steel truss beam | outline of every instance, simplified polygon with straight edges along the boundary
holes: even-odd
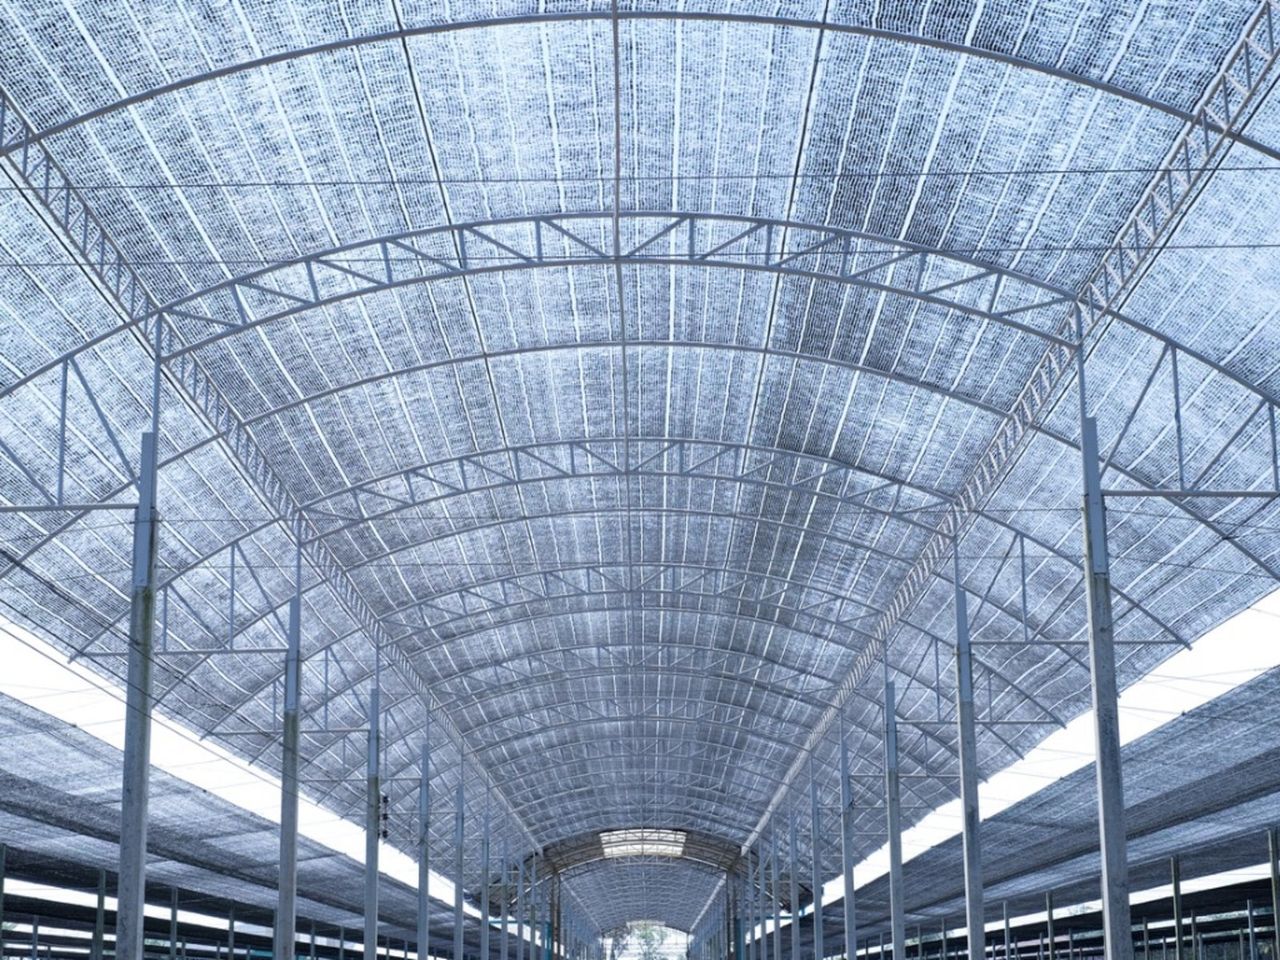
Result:
[[[957,500],[961,509],[945,518],[901,585],[887,615],[876,625],[877,639],[841,681],[841,696],[798,751],[783,786],[763,813],[744,850],[761,834],[788,792],[801,775],[807,758],[822,744],[849,695],[871,672],[899,627],[900,619],[920,601],[945,557],[961,539],[978,508],[984,505],[1022,453],[1026,439],[1036,431],[1075,373],[1072,361],[1087,354],[1088,337],[1097,335],[1125,305],[1131,291],[1227,155],[1233,141],[1221,131],[1244,129],[1276,81],[1273,69],[1280,52],[1274,0],[1263,0],[1201,99],[1194,115],[1171,145],[1167,159],[1134,206],[1128,218],[1078,293],[1095,309],[1075,313],[1063,322],[1075,325],[1083,354],[1052,345],[1045,351],[1017,404],[967,479]],[[1215,523],[1175,500],[1191,518],[1199,518],[1218,535],[1229,540]],[[1247,391],[1264,400],[1269,412],[1275,409],[1277,398],[1246,384]],[[1245,554],[1260,568],[1280,578],[1277,570],[1251,550]],[[1221,372],[1221,367],[1198,355],[1195,359]],[[1279,466],[1273,476],[1280,490]],[[1165,346],[1185,349],[1165,339]]]
[[[56,159],[40,141],[0,160],[9,178],[25,189],[25,196],[47,228],[74,255],[109,308],[122,324],[87,342],[95,345],[115,336],[140,336],[147,351],[155,343],[157,355],[181,342],[181,335],[158,315],[154,296]],[[213,430],[213,440],[223,448],[231,464],[241,474],[253,496],[276,514],[287,536],[293,537],[288,521],[297,515],[296,501],[212,376],[195,357],[178,369],[161,368],[167,383],[196,415]],[[330,586],[338,603],[355,622],[363,625],[371,644],[431,712],[434,701],[411,661],[383,636],[381,626],[364,598],[324,544],[298,543],[306,561]],[[0,132],[17,128],[25,139],[33,131],[7,92],[0,88]],[[460,740],[448,717],[441,714],[438,722],[457,750]],[[79,513],[46,535],[45,543],[84,515]],[[61,360],[70,365],[83,346]],[[158,384],[152,403],[159,405],[161,398]],[[6,575],[19,564],[11,563],[0,575]],[[510,810],[505,797],[498,795],[504,809]],[[532,840],[532,833],[521,824],[520,829]]]

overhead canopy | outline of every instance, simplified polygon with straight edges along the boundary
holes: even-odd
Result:
[[[130,502],[160,358],[160,710],[264,768],[276,769],[282,637],[301,543],[305,790],[344,817],[362,816],[363,727],[371,683],[380,677],[394,844],[412,850],[419,752],[429,738],[438,811],[430,835],[435,864],[452,864],[454,784],[466,777],[466,889],[483,885],[475,838],[490,804],[494,850],[518,860],[612,830],[672,830],[736,852],[809,816],[808,777],[816,778],[823,810],[837,806],[836,745],[846,731],[856,777],[879,773],[884,669],[896,679],[915,818],[954,795],[954,574],[970,596],[984,771],[997,771],[1089,705],[1080,520],[1080,351],[1088,412],[1097,417],[1106,486],[1125,490],[1222,489],[1232,497],[1115,499],[1109,517],[1122,686],[1271,589],[1280,561],[1275,502],[1233,495],[1275,485],[1277,365],[1277,117],[1266,90],[1214,83],[1256,13],[1252,0],[1082,8],[1078,3],[677,5],[385,4],[6,6],[1,138],[11,188],[0,194],[0,496],[45,510],[0,514],[6,614],[114,677],[123,673],[131,540],[129,516],[78,507]],[[642,854],[577,859],[563,871],[565,893],[598,931],[641,917],[688,930],[706,910],[731,859]],[[859,854],[879,848],[882,814],[869,794],[857,808]],[[827,843],[819,873],[837,873],[836,845]]]

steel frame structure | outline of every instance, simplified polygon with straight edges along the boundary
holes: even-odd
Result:
[[[283,728],[282,864],[295,857],[299,748],[326,739],[319,760],[354,732],[366,737],[366,956],[379,950],[377,862],[386,784],[419,770],[416,851],[424,878],[431,849],[430,769],[453,776],[454,958],[464,960],[464,883],[478,875],[483,915],[490,916],[494,839],[487,798],[498,794],[501,842],[526,845],[513,900],[548,955],[580,956],[587,935],[618,926],[622,915],[596,916],[575,892],[574,867],[539,876],[537,822],[581,812],[615,816],[588,777],[567,777],[550,793],[515,746],[536,738],[544,749],[584,750],[594,740],[557,742],[560,734],[630,724],[624,762],[643,763],[649,745],[677,744],[739,758],[761,750],[786,771],[763,772],[752,796],[717,799],[711,782],[648,807],[647,816],[672,816],[680,802],[698,801],[707,829],[737,836],[743,865],[755,864],[758,919],[773,910],[775,960],[782,960],[782,905],[789,911],[792,957],[800,952],[801,873],[814,897],[822,873],[822,810],[838,809],[843,839],[852,831],[850,780],[845,722],[864,737],[885,728],[885,808],[914,771],[958,758],[965,806],[969,944],[982,938],[982,880],[975,790],[979,763],[1020,751],[998,728],[1061,724],[1061,717],[994,660],[1013,637],[1048,647],[1082,670],[1086,647],[1099,733],[1108,958],[1124,960],[1127,913],[1118,747],[1113,729],[1117,646],[1171,646],[1189,642],[1143,600],[1110,583],[1104,500],[1154,496],[1274,578],[1279,560],[1238,540],[1203,501],[1228,502],[1252,518],[1280,493],[1276,398],[1264,385],[1124,312],[1132,290],[1233,147],[1280,155],[1243,132],[1275,82],[1276,34],[1270,0],[1250,20],[1196,109],[1188,112],[1121,87],[986,49],[869,27],[756,15],[609,10],[415,27],[280,53],[165,84],[36,131],[0,91],[0,151],[10,176],[121,322],[0,386],[6,404],[54,391],[56,446],[29,455],[0,437],[0,456],[14,474],[4,513],[39,518],[40,536],[11,558],[3,576],[28,573],[27,562],[95,511],[136,506],[128,640],[122,645],[112,618],[76,652],[98,663],[129,653],[130,733],[126,752],[121,953],[141,954],[148,716],[195,668],[230,658],[271,663],[223,718],[247,712],[246,728],[210,731],[274,742]],[[310,252],[161,303],[51,152],[57,137],[125,109],[226,77],[312,56],[400,42],[430,33],[589,21],[609,22],[614,33],[615,137],[620,139],[619,24],[659,21],[790,28],[922,46],[1042,74],[1178,118],[1186,127],[1088,281],[1074,291],[1009,267],[862,230],[790,219],[621,208],[620,152],[615,153],[613,210],[553,212],[408,230]],[[393,378],[509,359],[595,350],[621,355],[647,351],[726,353],[835,369],[934,395],[992,421],[986,450],[958,487],[945,491],[869,466],[769,445],[637,434],[626,411],[621,436],[513,444],[408,466],[301,497],[280,474],[255,433],[288,414]],[[485,350],[350,379],[245,416],[213,371],[244,337],[267,343],[279,327],[419,285],[536,270],[611,270],[620,296],[627,270],[731,270],[903,299],[1034,352],[1037,360],[1011,406],[939,381],[809,348],[633,336],[622,315],[619,336]],[[495,530],[621,517],[625,527],[626,559],[599,557],[496,573],[400,603],[368,569],[460,540],[480,553]],[[632,526],[673,522],[747,526],[750,538],[816,542],[850,566],[893,568],[888,596],[854,600],[814,572],[784,574],[704,560],[635,560]],[[216,447],[270,516],[192,556],[164,582],[156,572],[157,473]],[[990,508],[991,498],[1037,436],[1083,456],[1085,559]],[[743,649],[664,639],[665,658],[632,633],[632,620],[686,613],[820,642],[848,660],[814,692],[820,668]],[[527,646],[432,676],[419,659],[492,632],[526,640],[545,619],[619,613],[628,625],[621,641]],[[138,455],[104,408],[84,360],[122,343],[153,360],[150,418]],[[1084,372],[1118,329],[1154,356],[1100,450]],[[716,875],[704,906],[627,891],[687,920],[701,957],[736,957],[749,943],[734,933],[743,901],[733,872]],[[763,511],[645,504],[644,485],[682,483],[797,498],[808,505],[804,524]],[[574,706],[532,694],[607,678],[622,670],[639,682],[639,693]],[[228,561],[225,647],[180,584],[209,589],[212,564]],[[162,397],[175,396],[209,432],[186,447],[158,452]],[[621,496],[579,508],[528,509],[525,492],[575,484],[620,488]],[[446,512],[433,527],[427,509],[515,490],[522,509],[465,524]],[[924,686],[937,698],[936,718],[900,717],[860,689],[883,661],[888,705]],[[724,696],[667,694],[664,712],[635,709],[647,677],[714,680]],[[309,597],[334,598],[345,621],[324,643],[301,648]],[[980,527],[1009,542],[994,571],[964,569],[960,545]],[[957,636],[951,641],[915,610],[937,584],[953,591]],[[1171,423],[1124,458],[1135,423],[1151,417],[1166,378],[1172,384]],[[287,544],[291,578],[265,585],[270,563],[248,548],[269,531]],[[1183,384],[1188,378],[1231,394],[1208,430]],[[78,481],[68,465],[96,434],[110,480]],[[983,680],[1033,713],[973,716]],[[170,596],[208,633],[196,646],[168,635]],[[486,797],[479,856],[468,859],[466,794]],[[1081,399],[1078,434],[1048,422],[1075,383]],[[292,892],[282,883],[279,954],[288,958],[294,946]],[[1050,628],[1087,593],[1089,621],[1057,636]],[[807,768],[809,850],[799,845],[805,805],[790,794]],[[1155,635],[1120,641],[1112,633],[1121,621],[1143,620]],[[943,646],[958,656],[954,687],[935,664]],[[322,704],[306,703],[307,676],[325,670]],[[956,792],[934,776],[920,808]],[[758,727],[733,721],[757,690]],[[167,663],[174,681],[153,698],[151,673]],[[879,545],[893,536],[924,538],[904,554]],[[446,757],[434,756],[426,718],[442,733]],[[400,715],[416,700],[424,720],[405,728]],[[346,657],[361,638],[373,646],[372,660]],[[425,744],[398,758],[385,745],[394,730],[395,745]],[[919,660],[889,663],[892,641]],[[639,885],[649,884],[654,864],[635,862]],[[419,937],[428,937],[429,909],[419,900]],[[917,732],[899,753],[895,724]],[[420,534],[394,539],[395,528],[412,520]],[[490,926],[481,923],[478,941],[487,960]],[[285,644],[257,642],[276,625]],[[895,952],[904,936],[900,913],[893,921]],[[660,794],[661,774],[636,780]],[[941,694],[953,689],[958,701],[944,714]],[[995,742],[980,757],[974,731]],[[954,742],[932,727],[956,724]],[[163,643],[154,646],[157,600]],[[1028,611],[1054,603],[1038,621]],[[896,694],[890,674],[908,678]]]

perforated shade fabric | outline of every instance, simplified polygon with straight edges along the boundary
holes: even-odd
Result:
[[[682,831],[706,854],[571,857],[559,878],[565,899],[595,934],[643,917],[689,931],[723,895],[723,874],[758,841],[791,842],[808,903],[812,876],[838,874],[839,738],[851,751],[858,858],[881,847],[883,678],[896,680],[908,824],[956,796],[955,588],[968,594],[983,774],[1003,768],[1090,705],[1081,520],[1081,409],[1097,419],[1103,486],[1121,492],[1107,505],[1119,682],[1123,688],[1273,588],[1280,561],[1277,489],[1279,134],[1267,6],[1229,0],[1087,5],[1071,2],[488,3],[78,3],[0,5],[0,144],[7,178],[0,200],[0,498],[17,509],[0,513],[4,615],[114,679],[124,676],[138,451],[158,398],[160,536],[155,671],[159,710],[265,770],[276,771],[288,601],[301,590],[303,791],[338,815],[362,823],[368,694],[380,684],[391,843],[415,851],[420,752],[431,744],[432,865],[454,874],[454,788],[464,780],[466,897],[510,883],[514,866],[617,830]],[[812,842],[809,777],[815,779],[826,839]],[[491,860],[486,876],[478,840],[488,810]]]

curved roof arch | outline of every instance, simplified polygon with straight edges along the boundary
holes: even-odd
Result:
[[[330,810],[358,818],[366,692],[378,682],[396,822],[408,815],[423,739],[434,748],[429,783],[445,795],[426,843],[471,897],[493,878],[477,855],[489,801],[514,862],[531,862],[592,829],[685,826],[738,853],[799,816],[802,861],[816,856],[797,784],[815,775],[820,804],[834,803],[837,744],[849,732],[859,777],[878,775],[879,669],[901,677],[902,752],[921,811],[952,797],[950,640],[956,592],[966,595],[987,711],[978,736],[983,770],[997,770],[1089,706],[1082,629],[1076,391],[1099,422],[1107,484],[1163,498],[1111,513],[1120,682],[1130,683],[1253,598],[1280,570],[1275,508],[1251,497],[1279,473],[1274,319],[1257,313],[1276,291],[1242,246],[1270,249],[1280,203],[1224,159],[1280,161],[1268,92],[1232,69],[1257,65],[1255,0],[1196,0],[1185,19],[1154,15],[1146,4],[1085,19],[1068,0],[913,11],[886,3],[874,22],[846,22],[801,4],[784,15],[723,9],[510,9],[472,22],[284,20],[259,7],[194,23],[181,5],[136,16],[137,0],[116,25],[88,7],[32,31],[17,9],[0,12],[16,43],[0,52],[0,149],[21,184],[0,208],[0,246],[15,255],[0,291],[5,368],[0,394],[0,539],[15,610],[107,675],[118,669],[129,529],[78,507],[131,500],[137,437],[154,411],[161,434],[163,601],[170,601],[157,702],[257,764],[274,768],[284,612],[299,603],[305,703],[304,766]],[[564,866],[564,892],[601,929],[643,914],[692,930],[715,896],[722,869],[592,856]],[[448,795],[464,792],[463,850],[453,850]],[[1181,496],[1204,482],[1238,494],[1219,503]],[[153,412],[148,381],[155,344],[161,375]]]

